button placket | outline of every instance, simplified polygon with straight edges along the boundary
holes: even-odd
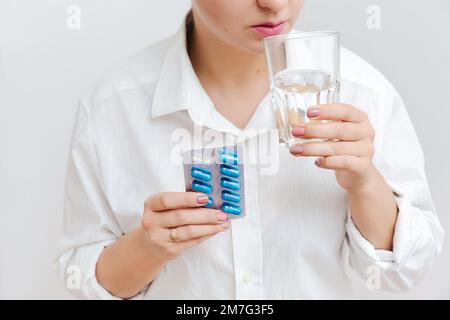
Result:
[[[250,274],[246,273],[244,273],[242,277],[242,282],[246,284],[252,281],[252,276]]]
[[[232,234],[234,262],[236,299],[263,299],[262,268],[262,248],[261,229],[258,208],[257,185],[257,165],[247,164],[245,168],[245,181],[246,211],[247,216],[245,218],[233,221],[231,230]]]

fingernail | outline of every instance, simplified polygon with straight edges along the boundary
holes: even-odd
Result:
[[[292,134],[295,136],[299,136],[304,135],[305,131],[304,127],[294,127],[292,130]]]
[[[209,199],[208,196],[198,196],[197,199],[197,203],[200,204],[205,204],[207,203]]]
[[[220,221],[227,221],[228,217],[226,216],[228,215],[222,212],[218,213],[217,214],[217,219]]]
[[[292,146],[290,150],[292,152],[290,153],[297,154],[303,152],[304,149],[303,146],[299,145],[296,145]]]
[[[225,229],[229,229],[230,227],[230,223],[228,222],[226,222],[222,224],[222,227]]]
[[[315,165],[318,166],[320,166],[321,162],[321,158],[317,158],[315,161]]]
[[[315,117],[319,116],[320,112],[318,108],[312,108],[310,109],[309,109],[307,113],[308,117],[312,118]]]

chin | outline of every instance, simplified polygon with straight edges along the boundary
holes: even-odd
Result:
[[[258,45],[254,48],[253,53],[259,55],[264,54],[264,50],[262,41],[260,41]]]
[[[263,44],[262,40],[251,40],[245,47],[241,47],[243,50],[247,52],[255,55],[259,55],[264,54],[264,51]]]

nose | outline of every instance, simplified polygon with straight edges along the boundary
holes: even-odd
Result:
[[[274,12],[278,12],[282,10],[287,4],[289,0],[258,0],[258,2],[259,6],[265,8],[269,9]]]

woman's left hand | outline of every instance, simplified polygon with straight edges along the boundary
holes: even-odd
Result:
[[[295,137],[308,139],[319,138],[328,140],[321,142],[309,142],[295,145],[290,148],[290,152],[295,156],[310,156],[319,157],[315,162],[318,167],[335,170],[336,179],[341,186],[348,191],[362,187],[370,182],[371,178],[376,170],[372,163],[372,159],[374,152],[374,147],[373,143],[375,135],[375,131],[371,124],[367,114],[361,110],[353,106],[345,104],[324,104],[308,109],[307,113],[309,118],[317,120],[331,120],[334,122],[324,123],[309,123],[294,127],[292,133]]]

